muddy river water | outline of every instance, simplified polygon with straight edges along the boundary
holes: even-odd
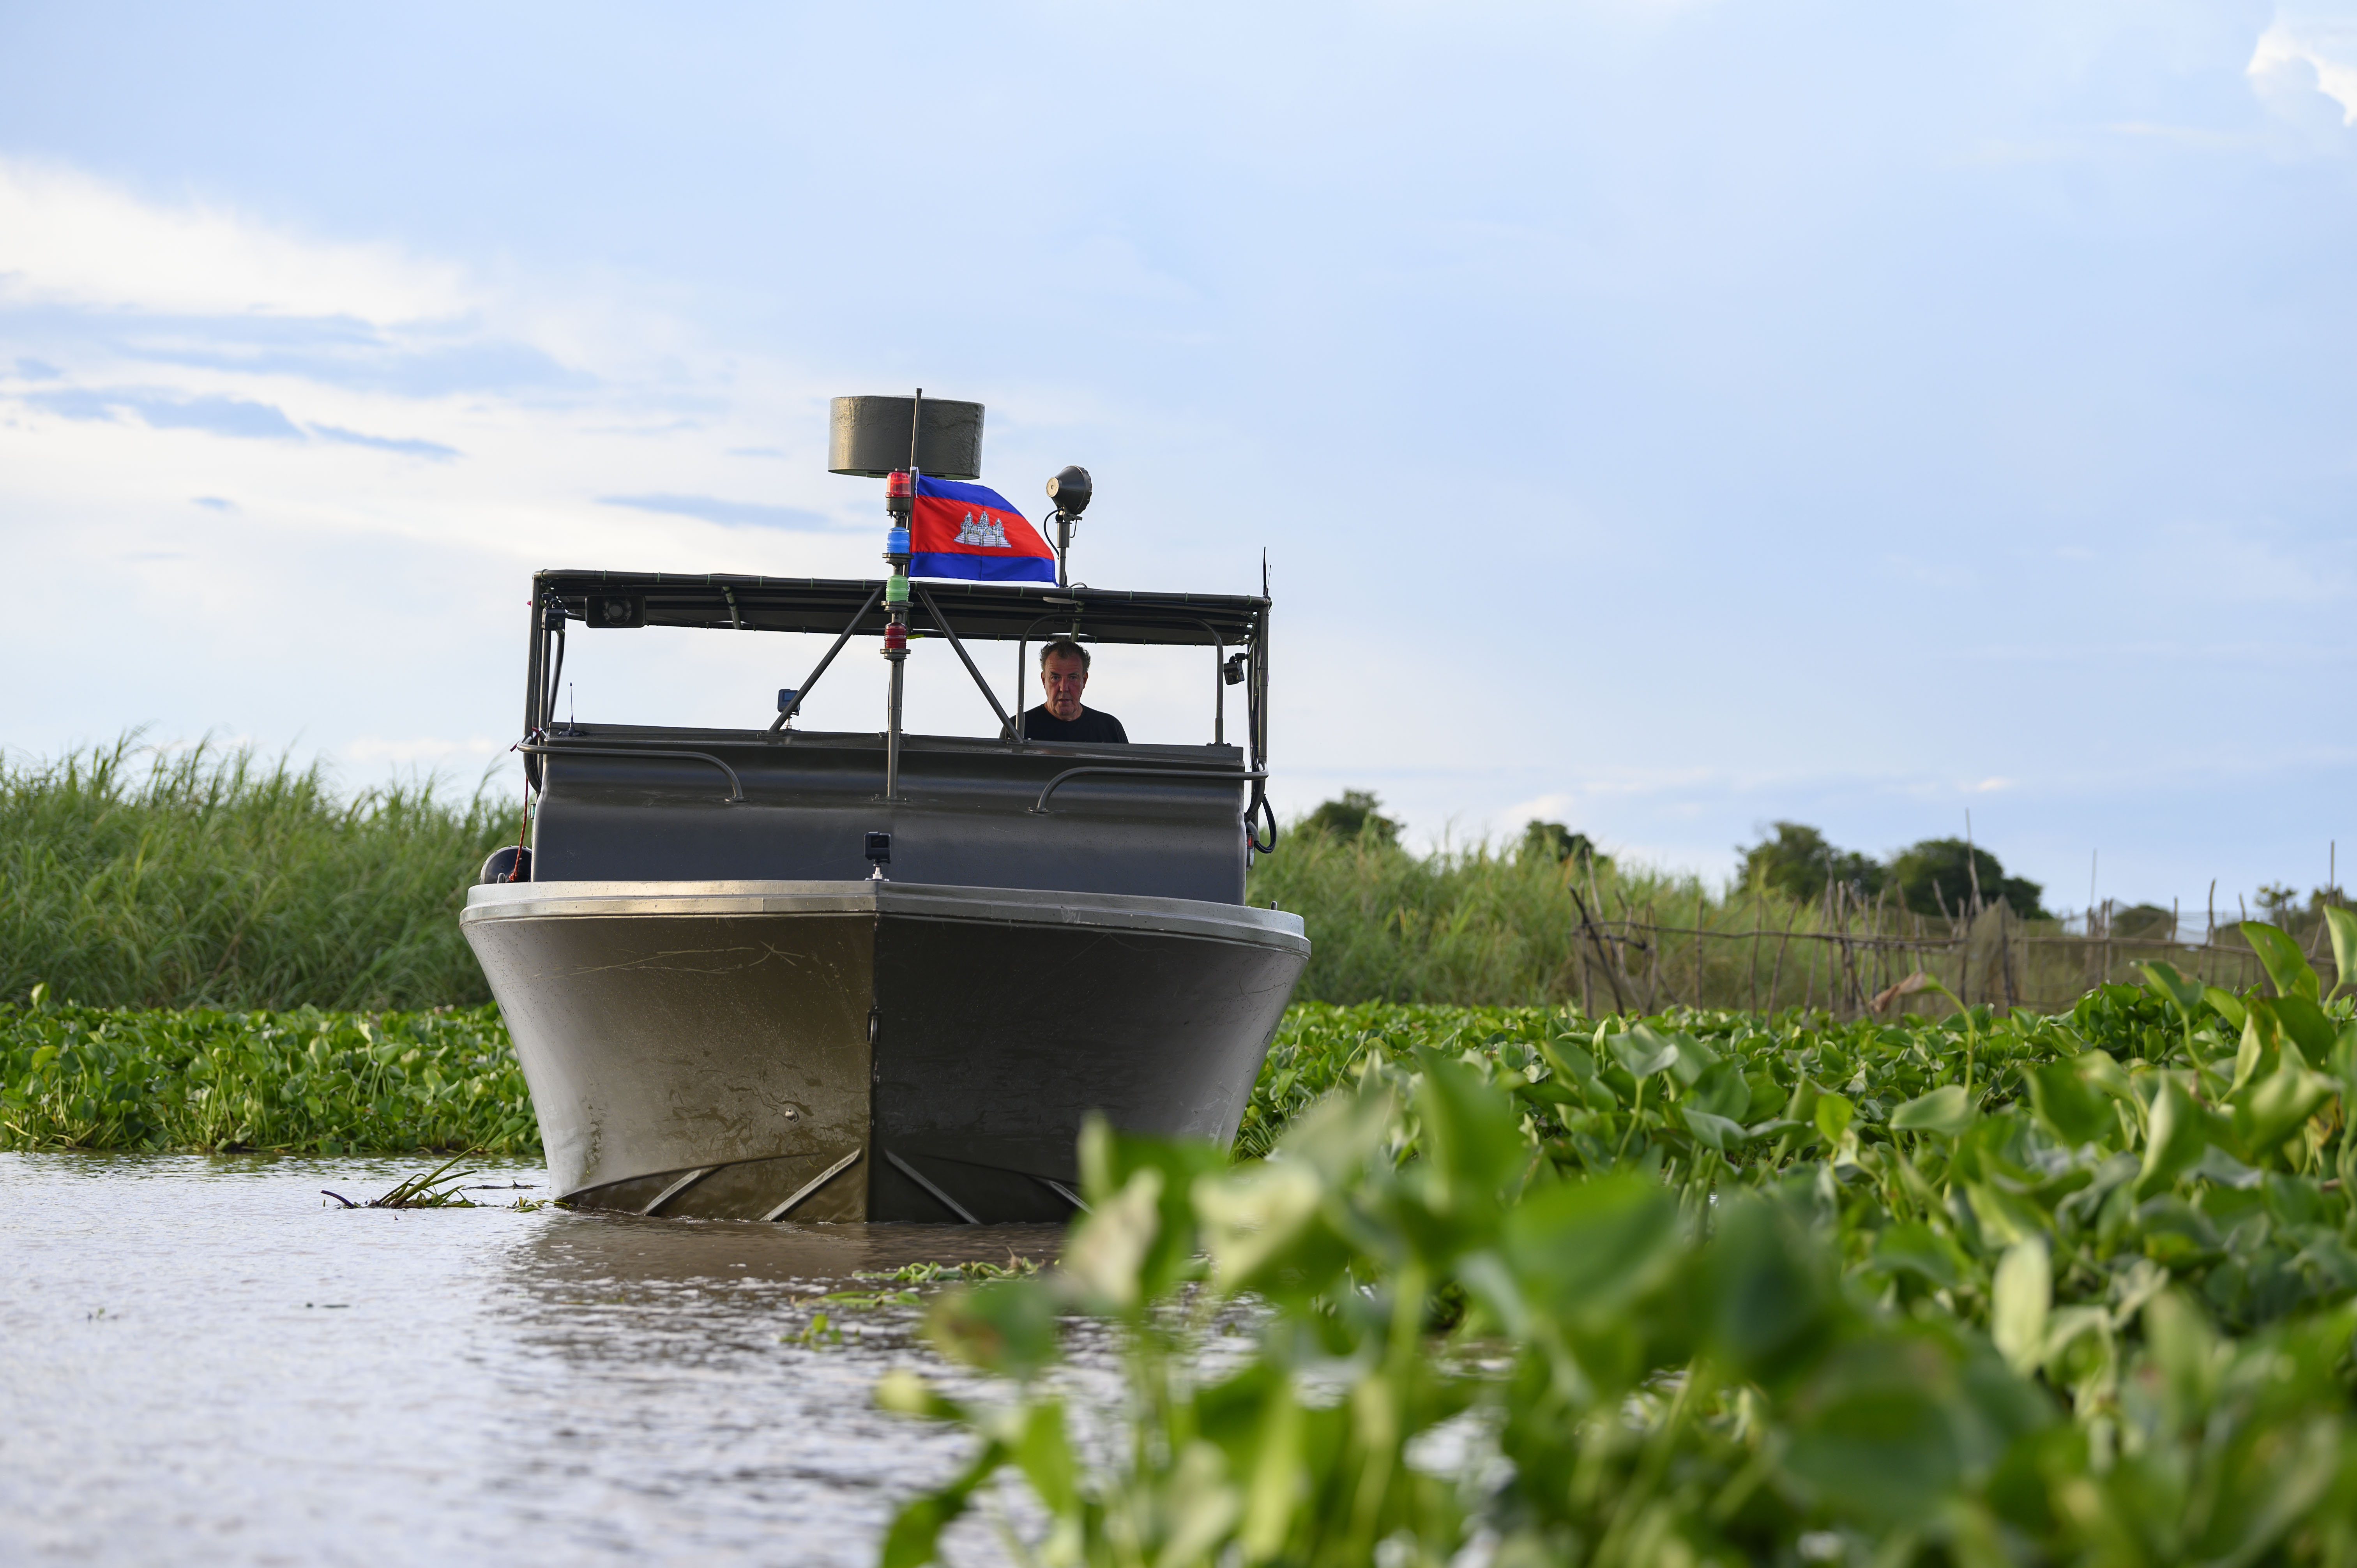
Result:
[[[889,1365],[939,1366],[913,1337],[914,1308],[856,1313],[841,1346],[780,1341],[808,1325],[812,1295],[874,1285],[852,1276],[914,1262],[1051,1258],[1060,1236],[1054,1228],[805,1227],[628,1219],[504,1208],[396,1212],[335,1208],[319,1189],[372,1197],[420,1168],[414,1161],[0,1155],[0,1563],[868,1563],[893,1506],[956,1467],[967,1441],[872,1409],[869,1389]],[[489,1206],[544,1195],[540,1167],[490,1164],[475,1181],[534,1185],[470,1195]],[[997,1555],[978,1524],[956,1542],[964,1562]]]

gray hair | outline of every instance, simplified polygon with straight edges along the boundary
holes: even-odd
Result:
[[[1039,659],[1039,669],[1044,673],[1050,657],[1060,655],[1077,658],[1082,664],[1084,673],[1090,669],[1091,656],[1087,649],[1070,636],[1059,636],[1043,646]]]

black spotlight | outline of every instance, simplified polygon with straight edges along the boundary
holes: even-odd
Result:
[[[1058,513],[1067,519],[1076,519],[1086,510],[1092,494],[1091,477],[1086,469],[1078,466],[1067,466],[1046,483],[1046,493],[1054,502]]]
[[[872,864],[871,879],[881,880],[885,878],[884,867],[890,863],[891,832],[865,832],[865,854]]]

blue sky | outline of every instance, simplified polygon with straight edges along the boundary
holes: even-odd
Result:
[[[1375,789],[1422,841],[1508,832],[1544,814],[1636,857],[1721,875],[1762,822],[1795,817],[1869,852],[1964,829],[2076,908],[2100,851],[2099,897],[2228,903],[2266,881],[2323,882],[2329,843],[2357,840],[2351,696],[2357,502],[2357,6],[2140,4],[1876,5],[1627,1],[1585,5],[695,7],[0,7],[0,560],[13,586],[0,746],[19,762],[144,725],[157,741],[219,736],[325,757],[349,784],[425,768],[469,782],[514,738],[527,575],[545,564],[862,575],[876,570],[877,487],[822,471],[826,398],[914,386],[989,405],[985,480],[1037,513],[1045,476],[1077,460],[1097,476],[1076,572],[1096,585],[1249,590],[1265,546],[1277,600],[1276,799],[1294,811],[1349,786]],[[778,639],[575,639],[581,717],[758,724],[812,655]],[[1142,737],[1192,739],[1209,722],[1202,671],[1109,657],[1092,693]],[[985,714],[948,659],[919,657],[915,721],[971,731]],[[813,719],[870,726],[880,672],[855,662]]]

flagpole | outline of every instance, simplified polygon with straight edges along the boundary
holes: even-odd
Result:
[[[885,593],[888,617],[883,653],[889,662],[885,798],[886,802],[897,801],[902,736],[902,718],[909,594],[906,556],[896,559],[888,556],[893,571]],[[910,490],[911,528],[921,475],[918,464],[922,392],[919,387],[912,401],[909,468]]]

